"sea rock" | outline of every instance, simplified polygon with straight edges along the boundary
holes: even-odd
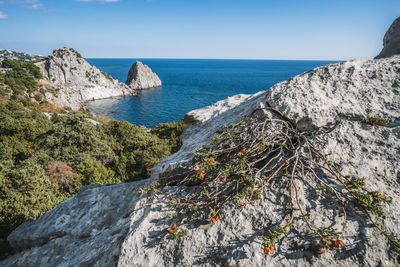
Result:
[[[378,59],[378,58],[391,57],[389,56],[400,54],[400,18],[399,16],[392,24],[389,29],[384,36],[383,43],[383,48],[379,55],[375,58]]]
[[[128,73],[126,84],[132,89],[137,90],[153,88],[157,87],[161,87],[162,83],[159,77],[146,65],[139,61],[135,61],[137,62],[133,63]]]
[[[46,100],[60,107],[68,107],[74,110],[82,108],[86,101],[97,99],[135,95],[136,91],[130,88],[126,85],[115,80],[110,76],[91,65],[77,52],[73,49],[64,47],[63,49],[59,49],[54,51],[52,56],[49,57],[44,61],[37,63],[40,68],[44,78],[41,82],[46,88],[51,88],[46,96]]]

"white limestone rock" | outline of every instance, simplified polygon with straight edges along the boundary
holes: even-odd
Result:
[[[137,90],[153,88],[157,87],[161,87],[162,83],[159,77],[146,65],[139,61],[135,61],[137,62],[133,63],[128,73],[126,84],[132,89]]]
[[[268,103],[296,121],[299,128],[305,130],[323,126],[329,123],[334,123],[336,119],[350,119],[359,120],[366,115],[366,109],[371,109],[376,116],[386,117],[394,124],[398,123],[398,113],[400,109],[400,82],[399,78],[400,72],[400,56],[394,56],[390,58],[375,60],[354,60],[326,65],[312,70],[275,85],[267,93]]]
[[[65,48],[54,51],[52,56],[49,57],[44,61],[37,63],[44,77],[44,82],[54,89],[53,95],[46,95],[46,99],[50,100],[54,105],[62,107],[69,107],[74,110],[82,108],[86,101],[98,99],[133,95],[137,92],[126,85],[115,80],[110,76],[91,65],[77,52],[71,48]]]

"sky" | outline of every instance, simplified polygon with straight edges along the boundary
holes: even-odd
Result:
[[[0,48],[37,54],[48,55],[54,49],[66,46],[72,47],[87,58],[207,58],[250,59],[345,60],[353,58],[371,58],[378,54],[382,47],[382,41],[384,34],[394,19],[400,16],[400,0],[228,0],[0,0]]]

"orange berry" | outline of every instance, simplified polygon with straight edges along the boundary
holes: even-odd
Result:
[[[275,253],[275,249],[274,246],[271,245],[269,248],[269,250],[271,253],[271,254]]]
[[[175,230],[177,225],[174,223],[171,228],[171,230]]]
[[[243,148],[238,154],[239,157],[243,156],[246,150],[246,148]]]
[[[213,224],[214,223],[218,221],[219,219],[220,218],[216,215],[212,215],[210,222]]]

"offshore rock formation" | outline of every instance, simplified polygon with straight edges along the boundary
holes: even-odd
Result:
[[[70,48],[62,48],[54,51],[52,56],[37,64],[41,69],[42,74],[45,78],[42,82],[45,88],[51,88],[46,95],[46,100],[60,107],[69,107],[74,110],[81,109],[85,102],[90,100],[122,96],[135,95],[136,91],[130,88],[126,85],[115,80],[110,76],[91,65],[77,52]]]
[[[153,88],[157,87],[161,87],[162,83],[157,74],[153,73],[151,69],[146,65],[139,61],[135,61],[137,62],[133,63],[128,73],[126,83],[131,89],[136,90]]]
[[[7,238],[17,253],[0,262],[1,266],[187,266],[195,265],[212,266],[397,266],[400,261],[400,253],[387,241],[383,235],[350,206],[346,206],[347,223],[343,233],[344,248],[318,255],[314,239],[307,233],[308,229],[305,223],[300,220],[294,221],[294,229],[275,246],[275,255],[264,255],[262,248],[264,230],[280,223],[283,215],[288,213],[281,205],[284,201],[281,190],[284,179],[276,179],[271,185],[271,190],[263,190],[261,203],[249,202],[246,208],[241,208],[234,200],[220,211],[220,220],[214,224],[199,219],[188,225],[188,234],[175,241],[166,237],[166,231],[175,221],[171,216],[176,210],[169,205],[168,195],[183,188],[179,185],[165,187],[162,194],[140,194],[140,188],[178,172],[179,168],[190,164],[195,151],[210,142],[225,125],[241,121],[247,116],[278,118],[277,114],[265,108],[271,106],[296,122],[300,129],[311,133],[317,128],[337,124],[321,135],[309,135],[310,142],[317,145],[323,154],[331,154],[329,159],[337,165],[343,173],[358,177],[364,177],[368,188],[382,192],[393,204],[381,206],[387,217],[378,222],[390,233],[399,239],[400,229],[400,107],[400,55],[374,60],[356,60],[323,66],[273,86],[269,91],[250,95],[238,95],[201,109],[190,112],[185,117],[188,126],[182,136],[183,145],[180,151],[161,162],[153,171],[150,179],[131,183],[103,186],[92,185],[81,189],[78,194],[64,202],[35,221],[24,223]],[[322,198],[303,179],[296,181],[299,192],[299,201],[306,209],[313,224],[327,227],[343,216],[335,213],[337,209],[325,209],[333,204],[328,199]],[[372,126],[362,121],[369,108],[374,116],[384,117],[390,123],[380,126]],[[184,191],[201,190],[194,186],[184,187]]]
[[[400,54],[400,18],[399,16],[392,24],[389,29],[386,33],[383,40],[383,48],[379,55],[375,58],[377,59],[380,58],[389,57],[393,55]]]

